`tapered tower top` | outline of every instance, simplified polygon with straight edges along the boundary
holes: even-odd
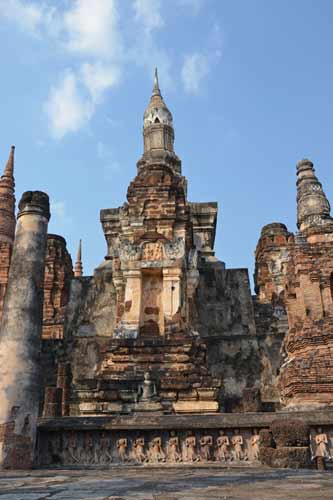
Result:
[[[149,103],[144,114],[143,134],[144,144],[144,152],[143,156],[138,163],[138,169],[156,163],[162,163],[166,164],[174,170],[174,172],[181,173],[181,162],[174,152],[174,137],[173,120],[172,115],[164,101],[159,86],[157,68],[155,68],[154,81],[152,93]]]
[[[82,241],[80,238],[78,249],[77,256],[74,269],[74,276],[77,277],[82,277],[83,273],[82,256]]]
[[[153,124],[158,124],[158,123],[167,125],[171,127],[173,126],[173,120],[172,115],[166,105],[164,101],[159,87],[158,74],[157,68],[155,68],[154,80],[154,84],[150,101],[146,110],[144,114],[144,128],[146,128]]]
[[[297,200],[298,218],[297,223],[299,230],[307,235],[322,233],[333,233],[333,220],[330,213],[330,204],[327,198],[320,182],[315,174],[315,170],[312,162],[306,158],[297,163]]]
[[[0,241],[3,241],[13,243],[16,223],[15,214],[15,192],[14,169],[14,155],[15,147],[12,145],[10,152],[7,163],[6,163],[3,174],[0,179]]]
[[[13,175],[14,171],[14,157],[15,147],[14,144],[11,148],[9,156],[7,163],[5,167],[3,176],[6,177],[10,178],[14,181]]]

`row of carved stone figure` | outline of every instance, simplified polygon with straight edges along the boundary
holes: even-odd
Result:
[[[176,431],[171,431],[169,437],[164,443],[160,436],[146,440],[144,436],[136,438],[121,437],[112,442],[109,433],[101,431],[98,444],[94,439],[92,433],[88,432],[83,433],[83,442],[79,444],[78,435],[74,431],[66,434],[63,450],[62,462],[66,463],[94,465],[94,464],[107,465],[115,459],[120,462],[153,463],[167,462],[171,463],[184,462],[203,462],[215,460],[223,462],[236,461],[258,460],[259,454],[259,435],[256,429],[253,430],[250,439],[247,439],[247,450],[242,436],[236,428],[232,436],[227,436],[223,430],[219,430],[219,435],[216,439],[212,435],[206,434],[198,438],[190,431],[182,438],[176,435]],[[118,460],[111,452],[114,447]],[[54,451],[49,450],[53,456]]]

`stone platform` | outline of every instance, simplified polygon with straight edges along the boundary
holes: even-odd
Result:
[[[331,500],[333,496],[333,476],[330,472],[280,470],[268,470],[263,468],[247,469],[224,469],[192,467],[187,469],[157,468],[152,472],[151,468],[133,469],[115,468],[108,471],[90,471],[56,470],[33,471],[29,473],[23,472],[2,473],[0,480],[0,500],[128,500],[132,499],[141,500],[276,500]]]
[[[41,467],[87,467],[112,466],[118,464],[132,465],[137,464],[159,464],[164,467],[173,462],[181,465],[200,462],[202,464],[238,465],[251,466],[258,463],[258,447],[253,442],[261,429],[267,429],[274,420],[283,418],[298,419],[310,426],[312,448],[314,449],[313,439],[318,427],[322,427],[328,437],[330,454],[333,455],[333,410],[318,410],[305,412],[243,413],[225,413],[202,415],[166,415],[140,414],[103,417],[78,417],[40,418],[38,426],[38,453],[36,464]],[[222,436],[228,439],[226,459],[219,457],[219,440]],[[240,443],[239,454],[235,443],[235,436]]]

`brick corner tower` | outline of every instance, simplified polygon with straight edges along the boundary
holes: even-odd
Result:
[[[15,192],[14,169],[14,157],[15,147],[12,146],[3,174],[0,179],[0,319],[2,314],[3,304],[5,292],[7,287],[9,271],[15,232],[16,221],[15,218]]]
[[[284,342],[285,360],[281,368],[279,382],[282,402],[289,408],[310,408],[333,405],[333,220],[330,213],[330,204],[316,175],[312,162],[306,158],[297,164],[297,223],[299,231],[295,236],[294,244],[290,246],[286,284],[286,301],[288,316],[289,330]]]

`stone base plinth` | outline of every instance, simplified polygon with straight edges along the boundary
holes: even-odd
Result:
[[[254,445],[254,437],[263,429],[268,429],[276,418],[298,418],[310,425],[312,446],[317,427],[323,427],[329,438],[333,437],[333,411],[329,410],[291,413],[286,412],[264,413],[217,413],[168,415],[141,412],[129,415],[117,415],[105,417],[79,417],[41,418],[38,425],[39,435],[39,445],[37,461],[40,466],[61,466],[94,467],[120,464],[133,465],[153,464],[166,465],[198,464],[213,463],[221,466],[238,465],[247,466],[259,463],[258,458],[259,449]],[[304,452],[304,459],[300,460],[301,448],[297,448],[290,457],[290,447],[288,453],[283,453],[276,457],[288,467],[294,463],[305,463],[308,459],[308,452]],[[228,439],[228,444],[223,455],[219,446],[221,436]],[[238,452],[234,446],[235,436],[243,442]]]

